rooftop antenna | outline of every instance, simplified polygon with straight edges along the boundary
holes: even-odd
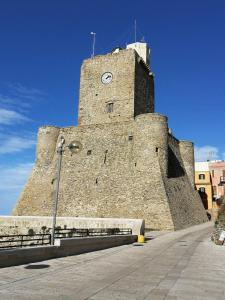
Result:
[[[134,21],[134,29],[135,41],[136,44],[136,30],[137,32],[136,28],[137,30],[136,26],[137,28],[136,23],[136,18]]]
[[[89,33],[92,35],[93,35],[93,40],[92,53],[91,58],[93,58],[95,53],[95,45],[96,33],[94,32]]]

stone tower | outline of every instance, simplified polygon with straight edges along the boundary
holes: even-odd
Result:
[[[79,125],[97,124],[128,121],[133,120],[136,115],[154,112],[154,82],[153,75],[143,58],[138,55],[137,52],[129,47],[129,50],[119,50],[103,56],[99,56],[93,59],[85,60],[82,65],[81,72],[79,111]],[[143,43],[142,47],[146,48],[147,45]]]
[[[36,164],[14,211],[14,215],[35,215],[44,216],[51,215],[52,207],[52,199],[55,192],[54,179],[56,175],[57,157],[57,145],[62,135],[67,145],[74,140],[79,141],[83,149],[78,153],[71,156],[69,149],[65,148],[62,162],[58,212],[59,216],[134,218],[145,219],[147,228],[173,230],[179,229],[206,221],[206,215],[200,197],[193,187],[193,172],[194,160],[192,143],[178,140],[168,132],[167,117],[154,112],[154,81],[149,62],[149,50],[146,43],[135,43],[127,46],[127,49],[116,49],[111,53],[95,57],[84,61],[81,68],[79,113],[79,126],[62,128],[47,126],[39,128],[36,159]]]

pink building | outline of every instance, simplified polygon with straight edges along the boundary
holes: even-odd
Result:
[[[225,161],[214,161],[216,162],[211,161],[210,163],[209,161],[209,169],[211,174],[213,193],[213,197],[214,199],[218,199],[225,194]]]

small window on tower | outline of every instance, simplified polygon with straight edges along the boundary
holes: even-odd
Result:
[[[112,113],[113,111],[113,103],[108,103],[106,106],[106,112],[108,113]]]
[[[205,174],[199,174],[199,178],[200,180],[204,180],[205,178]]]
[[[133,140],[133,136],[131,134],[128,138],[129,141],[132,141]]]

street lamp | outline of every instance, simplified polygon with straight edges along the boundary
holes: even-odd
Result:
[[[66,145],[65,144],[65,140],[63,136],[62,137],[61,135],[60,140],[57,146],[58,161],[57,166],[56,188],[56,190],[54,194],[53,205],[53,221],[52,230],[51,241],[51,245],[54,245],[55,235],[56,219],[57,215],[57,211],[59,196],[60,177],[61,173],[62,160],[63,152],[64,152],[66,147],[70,150],[72,154],[74,154],[79,152],[82,150],[82,146],[80,142],[76,141],[72,141],[70,144]]]

